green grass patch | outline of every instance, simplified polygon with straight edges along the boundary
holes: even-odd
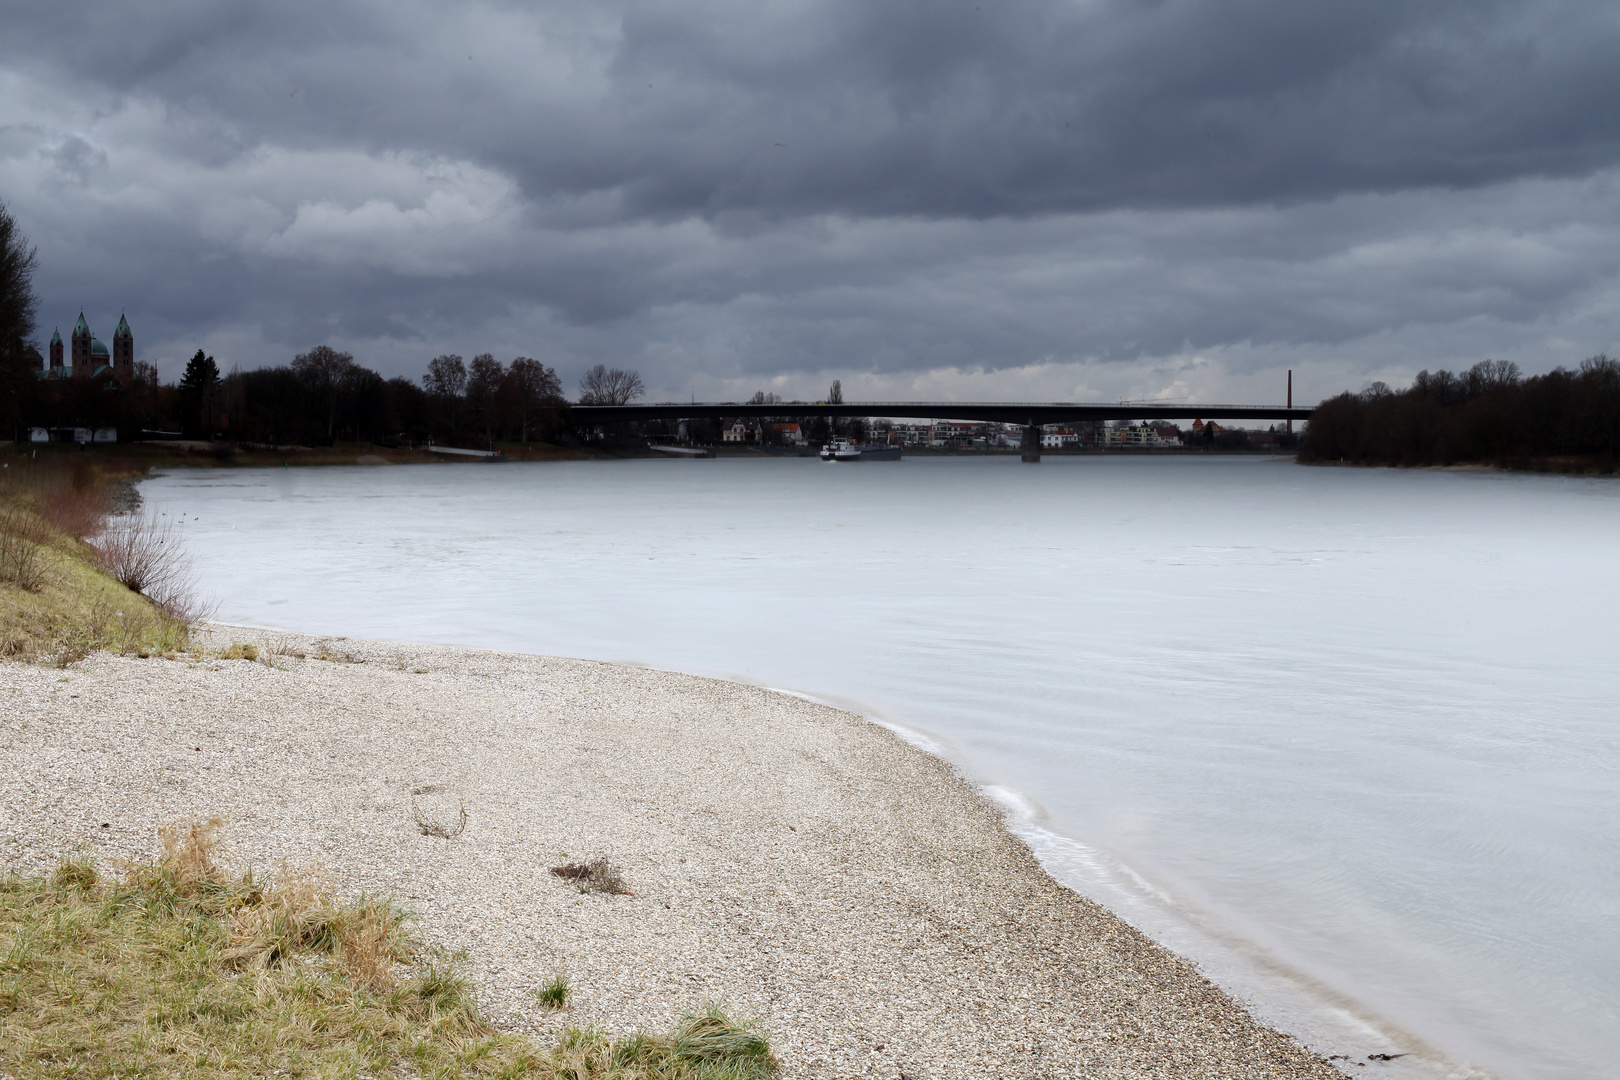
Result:
[[[532,1077],[559,1080],[768,1080],[778,1068],[765,1037],[712,1006],[689,1013],[669,1035],[638,1035],[618,1041],[590,1028],[568,1031],[554,1046],[495,1030],[480,1018],[471,986],[450,961],[422,947],[405,912],[370,897],[340,903],[325,871],[285,867],[265,880],[225,874],[212,857],[218,819],[164,831],[165,854],[156,861],[128,865],[112,880],[84,860],[65,859],[49,878],[0,878],[0,1073],[23,1077],[323,1077],[398,1076]]]
[[[571,990],[565,974],[559,972],[533,991],[533,995],[542,1006],[548,1009],[562,1009],[567,1007]]]

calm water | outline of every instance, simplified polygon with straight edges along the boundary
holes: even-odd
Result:
[[[1592,1077],[1620,1073],[1620,712],[1615,623],[1620,591],[1620,482],[1542,477],[1322,469],[1251,459],[1050,458],[1035,467],[1008,460],[936,459],[834,466],[808,459],[185,472],[144,485],[153,506],[181,515],[223,620],[328,634],[453,643],[618,660],[760,682],[843,703],[922,735],[997,792],[1054,874],[1201,962],[1210,973],[1327,1053],[1413,1050],[1414,1058],[1350,1070],[1361,1076],[1478,1066],[1508,1077]]]

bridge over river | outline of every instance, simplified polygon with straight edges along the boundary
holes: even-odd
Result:
[[[574,405],[570,411],[573,424],[581,427],[646,420],[793,416],[798,417],[850,417],[917,418],[1008,423],[1022,426],[1021,452],[1025,460],[1039,459],[1042,427],[1081,421],[1128,420],[1308,420],[1314,409],[1283,406],[1218,404],[1198,405],[1152,403],[920,402],[852,402],[688,403],[604,405]]]

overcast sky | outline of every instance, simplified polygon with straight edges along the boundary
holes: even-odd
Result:
[[[850,398],[1279,401],[1288,367],[1304,400],[1494,356],[1536,372],[1620,346],[1620,5],[1552,0],[1096,0],[700,0],[442,4],[345,0],[178,0],[146,4],[0,0],[0,192],[39,249],[43,339],[84,312],[104,339],[126,311],[142,358],[172,379],[199,345],[228,367],[279,363],[324,342],[387,374],[418,376],[436,353],[530,355],[557,366],[568,388],[596,361],[640,369],[654,399],[728,399],[760,388],[813,399],[837,376]]]

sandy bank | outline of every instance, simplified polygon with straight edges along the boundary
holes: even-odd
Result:
[[[429,938],[466,953],[488,1014],[504,1027],[541,1032],[590,1022],[615,1031],[666,1027],[685,1006],[710,998],[758,1019],[771,1034],[787,1077],[1336,1077],[1342,1074],[1252,1018],[1183,962],[1046,876],[993,810],[943,764],[848,713],[746,686],[607,664],[452,649],[235,633],[308,658],[263,663],[94,657],[69,671],[0,663],[0,869],[30,871],[77,845],[101,857],[152,853],[154,824],[184,815],[225,815],[237,862],[325,859],[348,889],[389,893],[420,914]],[[547,871],[566,856],[611,856],[635,896],[584,895]],[[411,819],[411,790],[434,786],[420,809],[450,819],[464,803],[469,824],[453,841],[422,835]],[[575,985],[576,1007],[561,1016],[540,1010],[527,992],[561,968]]]

